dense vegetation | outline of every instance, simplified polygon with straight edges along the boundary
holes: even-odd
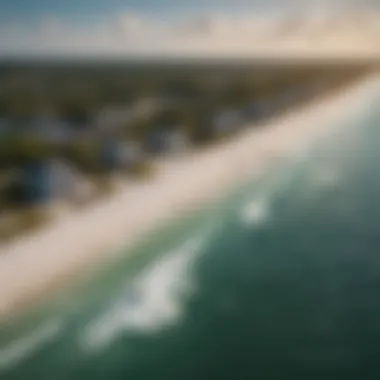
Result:
[[[109,189],[109,176],[111,172],[101,159],[103,146],[106,141],[132,141],[144,147],[148,137],[157,133],[179,131],[188,138],[194,147],[214,141],[221,136],[211,128],[214,116],[230,110],[239,112],[241,123],[253,125],[260,118],[273,116],[289,108],[354,79],[371,69],[367,66],[309,65],[298,66],[289,64],[281,66],[261,64],[219,64],[215,63],[187,65],[164,64],[80,63],[46,63],[37,62],[25,64],[0,64],[0,121],[6,122],[7,130],[0,130],[0,236],[2,232],[1,216],[21,208],[17,196],[20,185],[20,169],[29,163],[59,157],[71,163],[82,173],[94,179],[102,189]],[[120,120],[111,129],[106,125],[99,125],[99,114],[111,107],[119,109],[133,110],[141,108],[137,116]],[[64,131],[71,138],[50,138],[58,123],[51,123],[48,130],[39,131],[39,120],[46,117],[64,123]],[[128,172],[140,175],[151,171],[145,155],[145,161],[128,167]],[[253,105],[270,105],[270,112],[246,113]],[[26,225],[31,225],[40,218],[28,212]],[[223,133],[223,137],[238,132],[236,128]]]

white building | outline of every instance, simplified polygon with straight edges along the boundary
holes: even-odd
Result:
[[[51,142],[64,142],[70,140],[73,136],[73,131],[69,124],[57,118],[53,117],[39,117],[32,120],[25,126],[24,130],[29,134],[36,138]]]
[[[102,109],[94,115],[93,120],[94,125],[97,131],[104,132],[116,132],[127,125],[133,120],[135,113],[134,109],[129,106],[111,106]]]
[[[95,185],[88,180],[74,167],[68,163],[60,159],[51,160],[51,167],[49,179],[51,195],[53,203],[56,201],[78,201],[83,202],[89,199],[94,195],[96,190]]]
[[[212,119],[211,122],[211,127],[214,134],[221,136],[228,134],[238,129],[244,121],[239,111],[235,110],[228,110],[217,113]]]

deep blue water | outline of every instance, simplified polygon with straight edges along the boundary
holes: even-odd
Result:
[[[372,98],[361,112],[346,118],[344,128],[337,129],[299,157],[293,157],[258,182],[249,182],[218,203],[162,229],[140,244],[125,260],[110,268],[96,280],[52,306],[11,332],[3,332],[0,353],[0,374],[6,379],[92,379],[158,379],[162,380],[227,379],[380,379],[380,195],[380,149],[380,114],[376,106],[379,99]]]

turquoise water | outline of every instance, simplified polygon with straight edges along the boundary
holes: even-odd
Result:
[[[0,378],[15,379],[166,379],[380,379],[380,303],[380,201],[379,147],[380,135],[380,112],[376,109],[377,98],[369,100],[365,108],[346,119],[344,128],[338,129],[309,149],[286,160],[259,182],[250,181],[213,205],[161,228],[121,260],[89,283],[7,332],[2,332],[0,354]]]

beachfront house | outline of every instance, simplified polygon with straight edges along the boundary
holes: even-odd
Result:
[[[26,206],[45,206],[57,202],[66,200],[79,201],[85,201],[93,195],[95,190],[94,186],[88,181],[73,167],[63,160],[53,159],[42,159],[31,161],[21,165],[19,182],[18,183],[20,202]]]
[[[23,128],[23,132],[33,137],[47,142],[56,143],[64,143],[69,141],[74,138],[74,132],[70,124],[58,118],[52,117],[36,117],[26,123]]]
[[[211,124],[211,128],[213,136],[220,137],[225,136],[237,131],[241,127],[244,122],[243,118],[240,112],[234,109],[233,110],[223,111],[217,113],[212,117]]]
[[[246,111],[245,113],[247,118],[251,120],[259,120],[271,116],[275,110],[275,103],[274,99],[262,99],[260,100],[255,100],[249,103],[246,107]]]
[[[188,150],[190,144],[190,140],[187,134],[179,127],[172,127],[170,128],[159,128],[155,130],[148,133],[145,139],[144,146],[145,150],[149,153],[154,154],[179,154]]]
[[[139,99],[134,102],[133,107],[136,118],[140,118],[149,117],[155,114],[169,106],[170,104],[165,98],[157,96],[158,97],[144,97]]]
[[[126,126],[133,121],[135,115],[135,111],[132,106],[128,106],[112,105],[114,106],[109,106],[102,109],[93,116],[93,124],[95,128],[96,132],[103,134],[113,134],[118,133]]]
[[[26,163],[20,167],[19,191],[18,191],[21,203],[25,205],[38,205],[46,203],[51,199],[51,195],[49,183],[49,173],[50,169],[48,160],[38,160]]]
[[[141,148],[137,143],[130,141],[125,141],[117,139],[107,139],[101,143],[100,154],[100,158],[103,168],[107,170],[111,170],[128,169],[135,165],[140,163],[145,160],[145,156]]]
[[[166,152],[170,153],[171,154],[180,154],[187,151],[190,145],[190,141],[188,135],[183,131],[179,128],[178,129],[174,128],[173,129],[169,131],[164,135]]]

